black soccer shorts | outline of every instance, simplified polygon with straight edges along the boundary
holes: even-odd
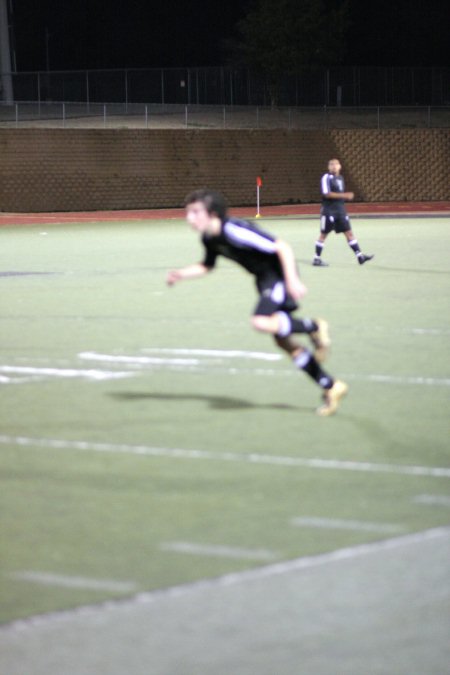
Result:
[[[339,233],[343,233],[349,231],[351,228],[350,221],[348,215],[344,214],[338,214],[334,215],[322,215],[320,220],[321,224],[321,232],[324,234],[328,234],[333,231],[338,234]]]
[[[287,293],[284,280],[277,275],[271,274],[257,279],[257,287],[260,294],[260,297],[254,311],[254,315],[258,315],[269,316],[279,311],[290,313],[296,310],[299,306]]]

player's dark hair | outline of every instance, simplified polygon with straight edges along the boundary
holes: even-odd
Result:
[[[195,191],[194,191],[187,196],[185,200],[185,206],[197,202],[203,203],[209,215],[216,214],[222,221],[226,219],[228,208],[225,199],[220,193],[206,189],[200,189]]]

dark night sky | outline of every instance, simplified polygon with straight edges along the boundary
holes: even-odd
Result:
[[[46,27],[49,35],[48,48],[50,70],[67,69],[221,65],[227,61],[220,47],[222,40],[232,36],[235,22],[244,15],[249,0],[198,0],[190,3],[178,0],[81,0],[13,0],[16,61],[18,70],[44,70],[46,66]],[[420,66],[449,65],[450,53],[448,30],[448,2],[443,0],[381,0],[366,3],[361,0],[350,0],[352,25],[349,29],[347,51],[344,62],[348,65],[416,65]],[[340,0],[327,0],[332,3]]]

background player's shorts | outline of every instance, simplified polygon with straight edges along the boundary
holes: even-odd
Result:
[[[351,229],[350,221],[348,215],[344,214],[337,214],[335,215],[321,215],[321,233],[327,234],[334,230],[337,233],[343,233]]]
[[[282,311],[288,313],[298,309],[298,305],[287,293],[284,280],[277,275],[271,274],[257,279],[257,287],[260,294],[260,298],[254,310],[254,315],[258,315],[269,316],[278,311]]]

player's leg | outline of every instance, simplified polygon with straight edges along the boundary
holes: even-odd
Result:
[[[344,229],[343,232],[347,240],[349,246],[355,254],[360,265],[366,262],[371,260],[375,256],[371,255],[366,255],[362,253],[357,240],[350,226],[348,216],[346,216],[348,229]]]
[[[335,380],[327,373],[323,369],[313,354],[295,341],[291,335],[284,337],[273,335],[277,345],[289,355],[298,369],[302,370],[320,386],[323,392],[323,405],[317,409],[317,413],[321,416],[329,416],[335,413],[340,401],[348,391],[348,386],[343,382],[339,380]]]
[[[324,262],[321,257],[327,236],[328,236],[329,230],[331,224],[326,215],[322,215],[320,220],[321,224],[320,234],[315,243],[315,253],[314,258],[312,262],[313,266],[328,266],[328,263]]]
[[[297,303],[287,294],[284,281],[276,276],[268,275],[259,279],[257,283],[260,297],[251,320],[253,328],[261,332],[266,332],[281,338],[294,334],[307,334],[314,346],[316,359],[320,361],[325,360],[331,343],[329,335],[328,324],[324,319],[296,318],[292,314],[298,307]]]
[[[315,358],[322,363],[327,357],[331,343],[328,324],[324,319],[320,318],[313,319],[309,318],[295,318],[289,313],[280,310],[271,315],[267,316],[259,314],[255,314],[251,320],[253,328],[261,332],[265,332],[281,338],[289,336],[293,334],[307,334],[313,344],[315,351]]]

